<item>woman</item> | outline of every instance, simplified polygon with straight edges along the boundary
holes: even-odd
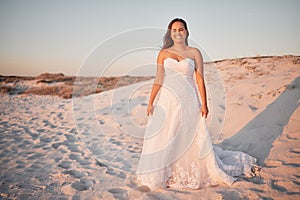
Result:
[[[196,189],[222,183],[230,185],[237,179],[234,176],[244,175],[249,176],[253,175],[253,166],[256,166],[256,159],[242,152],[224,151],[218,147],[213,147],[206,127],[205,120],[209,112],[208,110],[205,84],[203,76],[203,61],[201,53],[198,49],[188,46],[188,38],[189,34],[186,22],[182,19],[176,18],[169,23],[167,32],[164,38],[164,45],[157,58],[157,71],[155,80],[152,89],[147,110],[148,117],[148,121],[145,133],[143,149],[137,170],[137,178],[140,183],[147,186],[151,189],[168,187],[177,188],[189,188]]]

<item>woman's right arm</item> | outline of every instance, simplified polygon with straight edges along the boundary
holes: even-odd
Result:
[[[163,63],[164,57],[162,52],[161,50],[157,58],[157,66],[156,75],[152,88],[149,100],[147,111],[147,115],[152,115],[153,113],[153,103],[162,85],[164,76],[164,68]]]

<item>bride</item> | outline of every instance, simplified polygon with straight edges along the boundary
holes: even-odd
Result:
[[[169,187],[174,188],[187,188],[196,189],[220,184],[224,183],[230,185],[236,180],[236,176],[245,175],[249,177],[254,176],[259,169],[256,164],[256,158],[242,152],[232,151],[225,151],[218,147],[212,145],[209,134],[206,127],[205,120],[209,112],[207,105],[206,91],[203,73],[203,61],[201,53],[198,49],[188,46],[188,38],[189,34],[186,22],[182,19],[176,18],[169,23],[167,33],[165,34],[163,48],[159,53],[157,59],[157,70],[151,93],[147,110],[148,119],[144,137],[144,143],[142,152],[136,172],[138,181],[152,189]]]

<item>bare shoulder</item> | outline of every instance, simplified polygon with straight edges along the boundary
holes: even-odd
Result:
[[[201,53],[199,49],[194,47],[191,47],[190,51],[192,55],[195,62],[196,69],[201,72],[202,75],[203,73],[203,58]]]
[[[192,54],[194,58],[202,58],[202,56],[201,52],[198,48],[194,47],[190,47],[190,51]]]
[[[157,59],[158,63],[162,63],[164,59],[165,59],[168,52],[164,49],[161,49],[159,52],[158,57],[157,55]]]
[[[159,52],[158,57],[162,57],[163,58],[168,54],[168,50],[164,49],[161,49]]]

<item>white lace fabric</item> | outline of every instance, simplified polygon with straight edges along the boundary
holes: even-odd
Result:
[[[165,75],[162,87],[155,103],[153,115],[149,119],[146,129],[143,148],[137,170],[137,179],[142,185],[146,185],[152,189],[169,187],[182,189],[184,188],[197,189],[224,183],[230,185],[236,180],[235,176],[239,176],[243,174],[247,176],[251,174],[251,167],[256,164],[256,159],[246,153],[235,151],[224,151],[219,147],[213,146],[208,132],[206,127],[205,120],[201,117],[200,112],[201,104],[198,98],[197,89],[193,77],[195,70],[194,61],[191,59],[186,59],[179,62],[170,58],[164,60],[165,71]]]

